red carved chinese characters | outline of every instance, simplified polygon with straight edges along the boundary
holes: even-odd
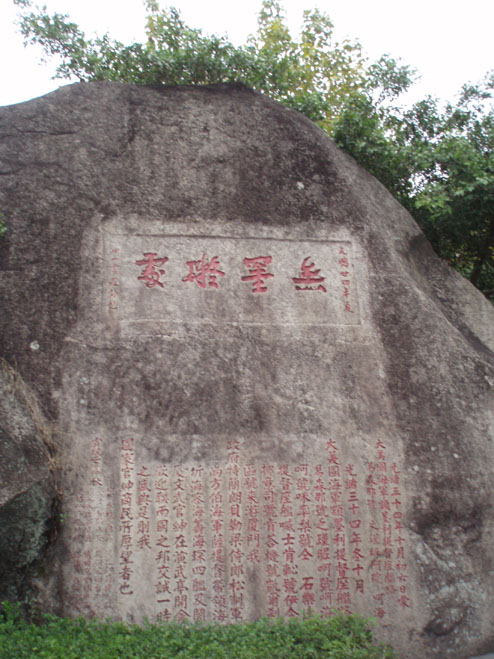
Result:
[[[134,552],[133,546],[134,518],[133,509],[135,478],[134,472],[135,464],[134,438],[121,441],[121,461],[120,504],[120,540],[121,546],[119,560],[119,593],[126,596],[134,594],[131,585],[131,580],[134,562],[133,556]]]
[[[203,253],[201,260],[191,261],[187,261],[186,264],[189,269],[189,274],[182,279],[183,282],[196,282],[200,288],[205,289],[208,287],[212,287],[218,289],[219,285],[217,281],[217,277],[224,277],[225,273],[219,269],[220,265],[219,259],[216,255],[209,261],[206,254]]]
[[[151,253],[143,253],[144,259],[134,262],[139,266],[145,266],[141,274],[138,278],[138,280],[143,281],[148,289],[157,286],[164,288],[164,284],[160,281],[160,277],[165,274],[165,270],[159,267],[162,266],[168,261],[168,257],[157,258],[157,253]]]
[[[349,522],[350,530],[350,557],[353,563],[352,572],[354,576],[355,584],[354,593],[363,594],[365,592],[363,575],[364,569],[362,563],[365,558],[362,552],[362,529],[361,508],[357,490],[358,484],[358,475],[353,464],[347,464],[345,468],[345,478],[344,483],[347,502],[347,508],[350,518]]]
[[[311,476],[311,470],[308,464],[296,465],[294,471],[295,479],[295,511],[296,515],[295,524],[297,540],[297,564],[301,573],[297,582],[299,590],[299,597],[298,606],[306,614],[314,608],[315,602],[314,579],[311,574],[313,561],[316,550],[315,545],[314,531],[312,525],[313,490],[313,480]]]
[[[231,616],[234,621],[240,620],[245,606],[244,597],[245,584],[244,567],[245,554],[243,544],[243,509],[242,492],[240,484],[240,447],[238,441],[230,441],[228,445],[228,457],[226,470],[229,518],[229,545],[228,550],[230,566],[230,578],[228,584],[228,594]]]
[[[172,600],[175,613],[175,618],[179,623],[191,618],[190,607],[192,598],[187,578],[188,567],[190,558],[189,553],[190,549],[188,535],[189,526],[187,513],[188,507],[188,494],[186,478],[183,467],[177,466],[174,471],[173,486],[172,509],[175,519],[172,525],[173,536],[172,545],[172,554],[174,565],[172,588]]]
[[[225,587],[225,556],[226,546],[224,532],[225,534],[225,514],[223,490],[223,469],[218,466],[214,466],[210,472],[209,481],[210,503],[212,524],[211,527],[211,566],[213,578],[212,585],[213,609],[214,619],[223,622],[227,620],[227,603]]]
[[[204,510],[205,498],[204,487],[202,478],[204,470],[202,466],[197,467],[191,467],[192,513],[193,524],[192,557],[192,615],[194,621],[206,621],[206,608],[208,596],[206,583],[208,568],[208,564],[206,552],[206,539],[205,508]]]
[[[102,450],[103,440],[100,438],[95,438],[92,443],[90,451],[91,461],[91,478],[90,482],[92,486],[103,487],[102,456]]]
[[[256,465],[252,464],[246,464],[243,469],[244,480],[245,504],[244,511],[247,534],[247,561],[258,569],[262,562],[261,555],[261,533],[259,512],[259,501],[257,471]]]
[[[91,598],[94,601],[98,601],[104,591],[106,571],[107,566],[100,548],[105,542],[107,538],[107,522],[105,506],[105,499],[103,491],[103,470],[102,466],[103,448],[103,440],[97,436],[91,444],[90,453],[91,466],[90,469],[90,483],[92,487],[92,503],[93,519],[88,521],[90,528],[92,525],[92,541],[98,548],[92,552],[91,564],[91,576],[96,578],[92,579]]]
[[[118,272],[120,267],[119,256],[120,248],[112,248],[112,255],[111,260],[112,264],[111,268],[112,272],[112,276],[109,282],[109,306],[108,304],[110,310],[116,310],[118,307],[118,293],[119,285]]]
[[[155,298],[156,306],[149,307],[150,300],[141,299],[137,305],[136,290],[129,291],[118,276],[118,254],[114,254],[113,277],[109,285],[110,309],[125,306],[125,312],[137,314],[140,321],[151,322],[155,313],[161,318],[169,315],[181,317],[196,312],[202,322],[237,322],[242,319],[250,324],[262,323],[265,316],[268,323],[296,324],[303,313],[304,321],[319,324],[326,319],[331,323],[358,324],[358,301],[350,241],[327,242],[317,241],[294,243],[288,240],[280,240],[266,248],[272,253],[257,254],[253,251],[247,257],[233,250],[240,248],[234,243],[228,246],[228,239],[209,238],[203,247],[193,247],[193,253],[187,252],[181,239],[177,244],[177,237],[170,236],[165,243],[155,246],[156,252],[145,252],[140,259],[129,261],[141,267],[135,286],[142,290],[141,281],[147,288],[166,289],[166,293]],[[243,249],[256,250],[265,248],[244,246]],[[171,250],[175,257],[161,256]],[[192,261],[189,256],[198,256]],[[146,309],[145,318],[141,312]]]
[[[289,465],[281,465],[278,470],[281,488],[281,503],[279,524],[280,530],[279,535],[280,539],[279,548],[271,551],[271,558],[277,562],[281,557],[280,566],[280,575],[281,583],[280,594],[284,608],[284,614],[291,618],[300,615],[298,591],[296,580],[298,575],[298,567],[296,537],[296,527],[293,491],[293,479]]]
[[[328,487],[328,481],[325,477],[325,470],[322,464],[315,465],[314,498],[314,505],[316,518],[315,543],[315,557],[317,561],[317,572],[319,576],[319,587],[321,607],[321,614],[329,617],[332,613],[332,607],[334,594],[332,581],[333,567],[331,553],[331,536],[329,512],[327,493]]]
[[[247,258],[247,257],[243,259],[243,264],[247,267],[249,274],[242,277],[242,281],[252,283],[252,293],[264,293],[268,290],[264,283],[266,279],[274,277],[274,275],[266,270],[272,261],[272,256],[257,256],[259,257]]]
[[[351,285],[350,274],[350,265],[348,255],[344,247],[340,247],[339,252],[340,259],[339,257],[338,263],[341,269],[340,274],[341,278],[341,285],[343,289],[344,307],[345,312],[353,313],[354,311],[351,305],[350,298]]]
[[[293,277],[292,279],[295,284],[295,289],[299,291],[311,290],[316,291],[327,292],[323,284],[325,277],[320,276],[320,269],[316,269],[315,264],[310,262],[311,257],[307,257],[302,261],[301,270],[298,277]]]
[[[120,445],[120,470],[118,540],[114,547],[116,560],[112,573],[113,555],[107,555],[106,548],[112,546],[112,510],[108,503],[111,498],[105,482],[103,439],[95,438],[88,447],[86,489],[75,506],[70,528],[72,571],[68,584],[70,603],[76,613],[101,615],[117,593],[119,607],[129,613],[142,579],[158,620],[235,622],[249,617],[255,600],[259,615],[294,617],[313,611],[329,617],[336,609],[347,612],[373,604],[373,615],[389,620],[397,609],[405,612],[411,608],[400,471],[396,463],[387,463],[385,443],[378,441],[362,459],[355,453],[349,462],[335,440],[310,439],[301,453],[308,461],[291,463],[263,462],[240,440],[230,440],[218,465],[190,463],[180,466],[136,464],[135,440],[125,438]],[[358,460],[368,458],[368,468],[363,470]]]
[[[141,550],[151,550],[151,541],[150,537],[151,529],[149,507],[150,509],[152,492],[151,485],[151,475],[146,467],[142,466],[137,474],[137,548]]]
[[[373,569],[370,575],[371,583],[376,584],[378,592],[374,596],[377,618],[383,618],[386,614],[386,602],[390,602],[393,607],[397,604],[404,608],[410,608],[410,599],[408,595],[407,584],[408,579],[404,543],[401,505],[400,474],[394,462],[389,469],[386,459],[385,446],[379,439],[376,444],[376,462],[369,462],[368,490],[368,504],[374,512],[370,530],[371,554]]]
[[[347,613],[351,612],[351,601],[349,571],[347,548],[347,537],[344,510],[342,475],[339,451],[334,440],[329,439],[326,446],[327,452],[327,470],[329,481],[329,489],[330,511],[334,528],[332,539],[334,571],[336,582],[335,605],[337,609]]]
[[[155,558],[157,574],[157,580],[155,584],[156,599],[159,609],[157,616],[157,622],[169,622],[172,616],[171,591],[171,556],[170,517],[169,476],[167,467],[162,466],[157,469],[155,481],[155,508],[156,524]]]
[[[262,554],[264,558],[265,578],[268,602],[268,615],[273,616],[280,615],[280,600],[281,592],[279,586],[279,581],[282,576],[279,563],[280,553],[280,543],[277,537],[278,525],[278,510],[275,489],[275,465],[262,464],[260,471],[262,489],[260,490],[259,511],[262,522],[262,527],[266,534],[263,541]]]

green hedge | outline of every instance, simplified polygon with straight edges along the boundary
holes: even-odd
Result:
[[[255,622],[231,625],[209,624],[146,624],[142,626],[106,621],[60,618],[44,614],[42,623],[38,625],[24,621],[17,607],[4,603],[0,619],[0,659],[30,659],[34,657],[44,657],[48,659],[121,659],[139,657],[146,659],[176,657],[194,659],[249,659],[258,658],[281,659],[314,659],[318,658],[347,659],[390,659],[397,656],[390,647],[374,644],[369,621],[355,615],[347,616],[338,614],[326,619],[316,617],[288,620],[261,619]]]

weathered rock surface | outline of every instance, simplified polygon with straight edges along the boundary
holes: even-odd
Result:
[[[2,250],[1,288],[7,314],[1,315],[2,351],[38,395],[64,437],[64,531],[55,548],[59,559],[46,582],[46,601],[66,613],[128,618],[237,620],[265,615],[301,615],[308,609],[327,615],[332,607],[378,617],[381,637],[395,644],[403,657],[465,657],[494,649],[493,464],[494,412],[494,310],[480,293],[436,257],[411,217],[379,183],[341,152],[310,121],[238,85],[203,88],[140,88],[115,84],[76,84],[34,101],[0,110],[0,206],[9,228]]]
[[[35,598],[36,592],[33,588],[33,580],[42,561],[52,526],[56,498],[55,469],[47,444],[50,433],[49,427],[30,392],[14,370],[0,362],[0,561],[0,600],[24,601]]]

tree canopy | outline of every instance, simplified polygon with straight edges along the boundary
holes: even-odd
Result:
[[[436,251],[494,300],[494,109],[493,105],[494,71],[477,85],[464,85],[457,102],[442,107],[437,99],[428,97],[408,108],[399,105],[400,97],[414,82],[414,72],[387,55],[375,62],[369,64],[358,41],[335,41],[333,24],[328,16],[316,10],[304,12],[302,29],[298,39],[294,39],[287,28],[282,7],[277,0],[263,0],[258,19],[258,30],[242,46],[236,47],[225,37],[204,34],[202,30],[187,26],[176,9],[161,9],[157,0],[146,0],[146,42],[127,45],[114,40],[107,34],[90,38],[66,15],[46,13],[46,9],[33,6],[30,0],[13,0],[20,10],[19,24],[26,43],[40,44],[46,56],[58,59],[56,77],[83,81],[116,80],[138,84],[206,84],[218,82],[242,82],[303,113],[314,121],[383,183],[412,213],[425,232]]]
[[[437,253],[457,269],[490,298],[494,300],[494,109],[492,103],[494,88],[494,73],[490,73],[477,85],[464,85],[456,103],[449,103],[442,109],[437,99],[428,97],[406,109],[389,106],[379,106],[365,93],[358,94],[345,105],[333,134],[334,139],[382,182],[414,216],[426,234]]]

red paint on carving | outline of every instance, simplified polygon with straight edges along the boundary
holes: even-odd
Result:
[[[214,256],[211,260],[208,260],[206,253],[203,253],[201,260],[191,261],[185,262],[189,269],[189,274],[182,279],[183,282],[196,282],[200,288],[205,289],[208,287],[212,287],[218,289],[219,285],[217,281],[217,277],[224,277],[225,273],[219,269],[220,264],[218,256]]]
[[[274,274],[267,272],[267,268],[272,261],[272,256],[257,256],[259,257],[248,258],[244,258],[243,262],[249,271],[249,275],[246,275],[241,278],[241,281],[252,282],[252,293],[262,293],[267,292],[267,288],[264,283],[266,279],[274,277]]]
[[[309,256],[304,259],[302,263],[300,272],[298,277],[293,277],[292,280],[295,284],[296,290],[301,291],[309,290],[327,292],[323,284],[325,277],[320,276],[320,269],[316,269],[315,264],[310,262],[311,257]]]
[[[145,283],[146,287],[151,288],[158,286],[162,288],[165,286],[160,282],[160,277],[165,274],[165,270],[159,267],[162,266],[169,260],[168,257],[157,258],[157,253],[143,253],[144,259],[134,262],[139,266],[143,266],[144,268],[138,279]]]

